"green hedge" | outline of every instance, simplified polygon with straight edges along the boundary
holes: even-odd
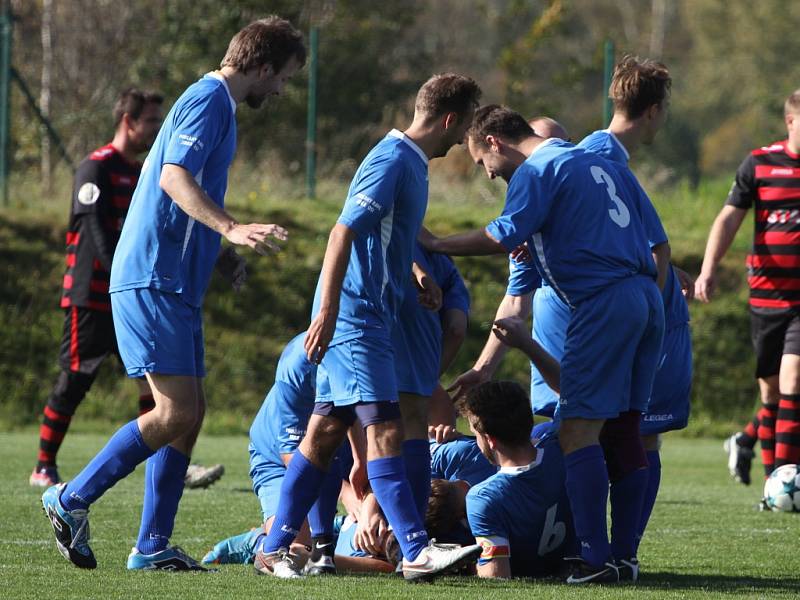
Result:
[[[238,218],[281,223],[289,229],[292,237],[277,257],[265,258],[248,253],[250,279],[241,293],[235,294],[215,279],[205,304],[208,413],[206,430],[220,432],[245,431],[271,383],[277,358],[285,342],[308,325],[310,305],[328,234],[340,208],[345,187],[327,181],[320,186],[322,200],[306,200],[291,182],[273,182],[239,170],[231,180],[238,183],[229,193],[229,205]],[[57,374],[56,360],[63,316],[57,304],[63,267],[63,238],[67,205],[30,199],[35,186],[15,185],[12,205],[0,211],[0,320],[5,342],[0,347],[0,428],[17,428],[35,423]],[[691,434],[722,434],[748,417],[756,399],[746,306],[747,294],[743,266],[750,235],[749,226],[740,234],[722,267],[722,294],[709,306],[692,305],[695,364],[694,402]],[[710,182],[695,190],[680,186],[653,197],[672,242],[674,262],[694,275],[698,272],[708,229],[728,190],[724,182]],[[434,175],[427,223],[434,231],[446,233],[481,226],[499,210],[505,186],[478,179],[465,183]],[[504,257],[456,259],[472,295],[473,308],[468,339],[446,381],[471,365],[481,348],[499,300],[504,292],[507,269]],[[124,379],[114,361],[108,362],[81,408],[75,424],[104,427],[136,414],[135,387]],[[526,380],[527,364],[521,355],[509,355],[499,376]]]

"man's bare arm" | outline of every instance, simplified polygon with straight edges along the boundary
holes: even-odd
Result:
[[[700,274],[695,283],[695,294],[698,299],[706,303],[710,301],[715,291],[716,285],[716,270],[720,262],[729,248],[745,217],[747,210],[727,205],[722,208],[712,226],[707,244]]]
[[[215,203],[199,185],[189,171],[179,165],[165,164],[162,168],[159,185],[187,215],[222,235],[233,244],[249,246],[261,254],[279,251],[280,247],[268,238],[268,235],[280,240],[288,239],[286,229],[273,224],[240,224],[229,214]]]
[[[320,287],[320,306],[319,311],[310,325],[305,339],[304,346],[309,360],[318,364],[326,352],[334,333],[339,310],[340,299],[343,282],[349,262],[352,244],[356,237],[355,231],[345,225],[337,223],[331,231],[323,263]]]

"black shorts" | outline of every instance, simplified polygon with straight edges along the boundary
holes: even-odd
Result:
[[[791,354],[800,355],[800,314],[793,311],[761,311],[757,312],[751,309],[751,336],[756,355],[756,377],[763,378],[778,375],[780,368],[781,359],[784,354]]]
[[[65,310],[65,318],[59,358],[59,364],[63,370],[93,375],[97,372],[101,364],[109,354],[115,354],[119,360],[119,355],[111,311],[106,312],[80,307],[73,306]]]

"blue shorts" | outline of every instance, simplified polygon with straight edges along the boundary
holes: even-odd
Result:
[[[407,335],[398,332],[393,335],[393,351],[398,392],[430,398],[439,382],[439,372],[441,357],[441,348],[436,349],[438,356],[424,343],[417,343],[413,340],[409,340]],[[395,327],[402,327],[398,323]]]
[[[646,412],[660,356],[664,331],[664,309],[660,292],[652,279],[644,276],[632,276],[612,285],[577,306],[573,311],[565,341],[565,349],[561,367],[561,397],[559,401],[560,418],[611,419],[626,411]]]
[[[640,429],[642,435],[652,435],[685,428],[688,422],[690,410],[690,400],[692,377],[692,344],[689,323],[671,328],[665,332],[663,345],[658,369],[656,373],[647,413],[643,415]]]
[[[571,312],[567,304],[562,301],[551,286],[543,286],[536,290],[533,299],[533,322],[532,337],[551,355],[560,362],[564,353],[564,343],[567,329],[571,316]],[[558,402],[558,396],[546,382],[537,368],[531,362],[531,404],[534,414],[551,417]]]
[[[398,395],[393,352],[391,342],[386,337],[363,337],[339,343],[329,347],[317,370],[316,389],[316,402],[330,402],[337,406],[343,406],[363,402],[398,402]]]
[[[286,471],[286,467],[260,454],[251,443],[249,447],[250,461],[250,469],[249,474],[252,481],[253,489],[260,502],[264,521],[275,515],[280,495],[280,490]]]
[[[141,377],[148,372],[153,373],[199,377],[205,377],[203,328],[201,309],[184,302],[179,294],[164,292],[148,288],[138,288],[111,293],[112,311],[119,352],[129,377]]]

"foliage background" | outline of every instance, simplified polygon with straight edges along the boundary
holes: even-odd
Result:
[[[131,84],[162,91],[170,105],[187,85],[218,65],[231,36],[249,20],[274,12],[289,18],[305,32],[312,22],[320,26],[318,163],[320,171],[319,201],[306,200],[303,183],[307,82],[303,73],[289,84],[285,96],[261,111],[239,110],[239,149],[227,200],[237,216],[285,224],[293,233],[284,253],[274,260],[253,259],[249,286],[236,296],[215,282],[208,297],[206,315],[210,430],[244,431],[270,383],[281,345],[307,325],[309,305],[328,231],[335,218],[350,176],[369,147],[390,127],[403,125],[410,116],[416,89],[431,73],[447,70],[469,73],[483,85],[485,102],[505,102],[527,115],[548,114],[561,120],[576,139],[601,126],[603,40],[613,39],[619,56],[627,52],[661,59],[669,65],[674,80],[670,119],[653,147],[641,152],[632,166],[654,198],[670,235],[676,262],[691,273],[698,273],[708,229],[725,196],[735,168],[750,149],[783,137],[782,101],[800,81],[798,64],[800,3],[775,0],[443,0],[241,0],[222,3],[210,0],[5,0],[16,16],[12,62],[36,95],[42,92],[42,22],[50,10],[52,51],[49,115],[75,162],[111,137],[111,107],[119,90]],[[5,338],[0,348],[0,428],[35,423],[55,374],[61,314],[57,308],[71,173],[55,156],[52,179],[42,173],[43,131],[16,89],[12,96],[12,205],[0,209],[0,322]],[[721,433],[746,417],[755,401],[743,265],[750,233],[742,230],[722,267],[724,293],[710,306],[692,306],[696,374],[692,433]],[[480,179],[462,150],[432,165],[430,226],[443,233],[482,225],[498,211],[503,186]],[[466,258],[458,263],[473,293],[474,307],[469,339],[448,379],[469,366],[479,350],[504,287],[504,261]],[[109,365],[81,409],[81,422],[127,419],[134,411],[133,388]],[[526,378],[526,362],[515,356],[504,365],[501,376]]]

